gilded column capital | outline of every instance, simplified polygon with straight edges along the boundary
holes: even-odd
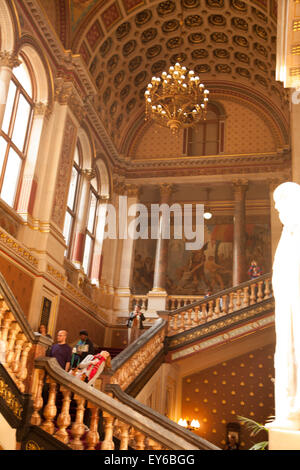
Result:
[[[81,172],[84,177],[86,177],[87,180],[90,181],[94,178],[95,178],[96,175],[96,171],[94,169],[90,168],[88,169],[83,169]]]
[[[288,178],[286,178],[283,176],[281,177],[280,176],[276,177],[267,179],[267,182],[269,186],[269,191],[272,192],[281,184],[286,181],[288,181]]]
[[[52,110],[47,103],[42,102],[38,102],[34,104],[34,115],[37,116],[44,116],[47,118],[49,117],[52,111]]]
[[[11,51],[1,51],[0,54],[0,66],[4,66],[9,68],[12,69],[20,65],[21,64],[21,60],[19,59],[18,58],[17,54]]]
[[[127,196],[130,197],[139,197],[141,190],[141,186],[133,184],[125,184]]]
[[[113,180],[113,192],[120,195],[125,195],[126,193],[126,185],[124,181],[116,178],[114,179]]]
[[[54,97],[55,101],[56,101],[62,105],[68,105],[70,109],[79,122],[80,124],[84,118],[86,114],[84,102],[78,94],[72,82],[68,77],[58,77],[55,81],[55,88]]]

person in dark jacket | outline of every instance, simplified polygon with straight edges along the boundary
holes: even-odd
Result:
[[[129,317],[127,322],[128,332],[128,344],[129,344],[136,340],[141,334],[143,329],[144,329],[143,322],[145,319],[145,317],[141,311],[141,307],[137,304],[136,304],[133,311],[129,314]]]
[[[89,338],[88,337],[88,332],[85,330],[81,330],[79,334],[80,335],[80,339],[79,340],[75,346],[72,351],[71,368],[76,368],[81,361],[88,355],[93,355],[94,353],[94,349],[93,344]]]

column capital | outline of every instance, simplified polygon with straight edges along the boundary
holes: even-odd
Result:
[[[140,194],[142,188],[140,185],[130,184],[125,184],[126,192],[128,197],[138,197]]]
[[[115,194],[124,195],[126,194],[126,183],[122,180],[117,179],[119,178],[114,178],[113,181],[113,191]]]
[[[22,60],[18,59],[17,54],[11,51],[1,51],[0,54],[0,66],[4,66],[9,68],[12,69],[20,65]]]
[[[249,180],[248,180],[244,178],[237,178],[239,179],[234,179],[231,184],[233,188],[238,190],[240,189],[247,190],[249,185]]]
[[[233,189],[235,197],[243,197],[248,189],[249,183],[250,182],[246,179],[237,179],[232,181],[231,185]]]
[[[47,118],[49,117],[52,111],[52,110],[47,103],[42,102],[38,102],[34,104],[34,115],[37,116],[44,116]]]
[[[83,176],[87,178],[88,181],[90,181],[94,178],[95,178],[96,175],[96,171],[94,169],[90,168],[88,169],[83,169],[81,172]]]

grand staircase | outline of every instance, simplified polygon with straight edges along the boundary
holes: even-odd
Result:
[[[175,310],[158,312],[159,318],[142,336],[112,359],[111,367],[101,375],[101,383],[94,389],[62,370],[55,359],[46,357],[44,353],[52,340],[33,332],[4,279],[0,274],[0,411],[6,420],[17,432],[17,441],[21,449],[108,450],[116,449],[123,450],[219,450],[216,446],[134,399],[138,393],[166,359],[172,360],[176,355],[198,351],[209,341],[220,343],[243,331],[254,333],[274,321],[274,302],[270,275],[266,274],[255,281],[249,281]],[[48,390],[47,399],[44,393],[46,383]]]

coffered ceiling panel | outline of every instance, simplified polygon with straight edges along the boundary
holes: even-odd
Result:
[[[70,24],[69,28],[70,46],[73,53],[80,53],[98,90],[98,95],[95,99],[95,106],[99,115],[115,144],[119,150],[125,134],[142,118],[144,110],[144,91],[152,76],[159,75],[177,61],[196,72],[211,91],[213,97],[214,83],[219,82],[218,93],[222,83],[237,85],[242,83],[244,92],[256,90],[259,95],[265,95],[280,111],[287,106],[287,95],[281,83],[275,81],[276,51],[276,28],[277,2],[273,0],[170,0],[163,1],[151,0],[70,0],[69,7]]]

